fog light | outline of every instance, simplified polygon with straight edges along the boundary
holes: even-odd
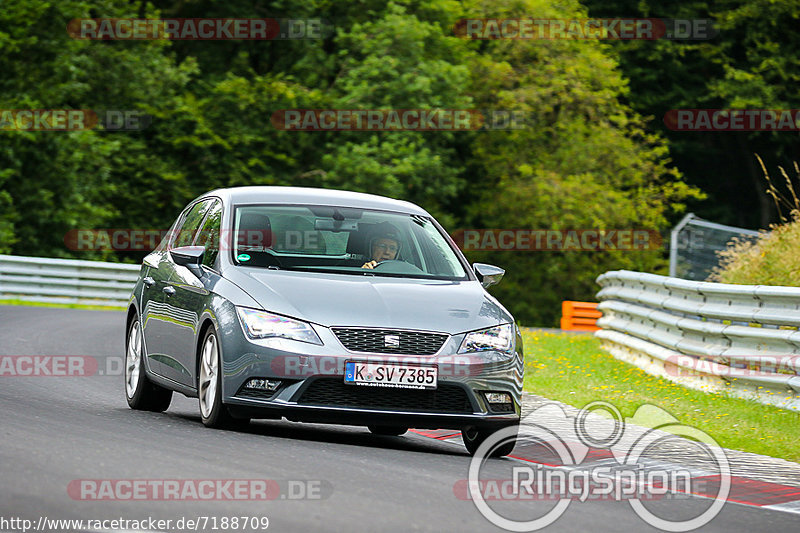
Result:
[[[497,392],[486,392],[485,395],[487,402],[491,404],[508,404],[512,403],[511,395],[507,393]]]
[[[281,382],[280,380],[271,380],[260,378],[254,378],[249,380],[245,386],[248,389],[270,391],[274,391],[280,386]]]

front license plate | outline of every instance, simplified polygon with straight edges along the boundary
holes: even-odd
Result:
[[[344,380],[345,384],[419,389],[437,389],[438,368],[434,366],[395,364],[386,364],[352,361],[346,361],[345,366]]]

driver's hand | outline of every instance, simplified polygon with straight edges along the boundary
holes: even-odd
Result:
[[[378,262],[373,260],[373,261],[368,262],[363,265],[362,264],[362,268],[372,269],[376,266]]]

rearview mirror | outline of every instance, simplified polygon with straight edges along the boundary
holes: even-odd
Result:
[[[351,232],[353,231],[357,231],[358,225],[356,221],[350,220],[339,220],[333,219],[317,218],[315,221],[315,230],[332,231],[336,232],[345,231]]]
[[[201,246],[182,246],[170,250],[170,256],[174,263],[178,265],[187,267],[193,274],[199,278],[203,273],[200,267],[204,258],[205,247]]]
[[[487,288],[499,282],[505,274],[505,270],[496,266],[480,263],[473,263],[473,269],[478,279],[483,287]]]

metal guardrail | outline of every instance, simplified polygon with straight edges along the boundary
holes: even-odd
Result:
[[[124,307],[128,301],[141,265],[137,265],[92,261],[43,258],[6,255],[0,255],[0,299],[16,299],[39,302],[70,303]]]
[[[598,277],[597,282],[602,288],[598,294],[603,317],[597,321],[602,329],[595,333],[606,349],[616,357],[634,364],[652,374],[663,376],[691,387],[709,391],[728,390],[735,395],[800,411],[800,287],[752,286],[693,281],[630,271],[610,271]]]

